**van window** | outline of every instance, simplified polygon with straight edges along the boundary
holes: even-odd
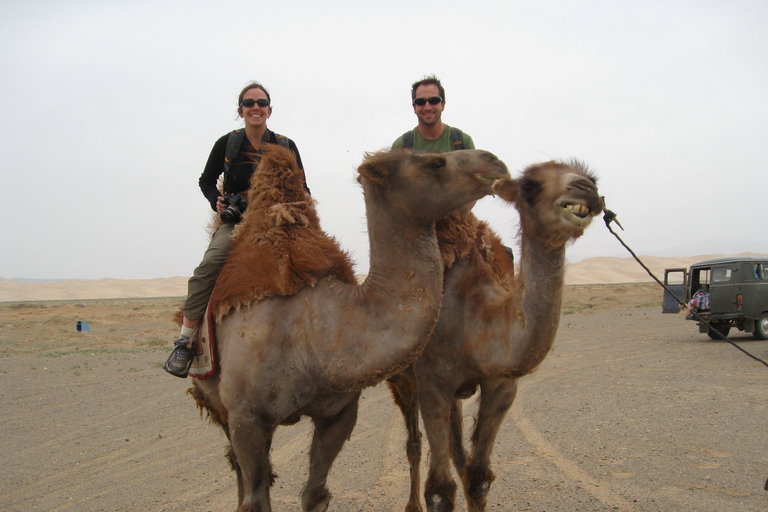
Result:
[[[727,282],[731,280],[732,274],[732,268],[716,268],[712,270],[712,282],[714,283],[723,282]]]
[[[763,280],[765,279],[765,275],[766,263],[761,263],[759,264],[754,264],[755,279],[759,280]]]
[[[691,270],[688,286],[690,291],[690,295],[692,295],[703,285],[710,285],[710,268],[696,268]]]
[[[668,272],[667,277],[666,284],[674,286],[675,285],[683,285],[685,281],[685,273],[681,271],[675,272]]]

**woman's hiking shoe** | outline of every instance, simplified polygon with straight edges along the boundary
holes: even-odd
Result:
[[[163,367],[164,370],[173,375],[182,378],[186,378],[193,360],[194,354],[192,350],[188,345],[191,345],[189,337],[181,337],[174,341],[175,347]]]

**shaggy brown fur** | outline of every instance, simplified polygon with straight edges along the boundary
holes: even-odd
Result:
[[[388,382],[403,415],[408,433],[406,452],[411,468],[411,490],[406,512],[422,511],[419,495],[420,434],[416,428],[421,410],[432,454],[424,495],[428,512],[453,512],[456,488],[450,469],[451,458],[464,486],[467,511],[484,512],[489,489],[495,477],[490,468],[490,458],[500,426],[516,395],[518,378],[531,372],[538,366],[552,347],[559,323],[565,268],[565,249],[568,242],[581,236],[593,217],[603,210],[602,200],[598,194],[595,177],[580,163],[547,162],[528,167],[519,180],[501,179],[494,184],[495,193],[514,204],[520,215],[520,258],[516,275],[499,239],[489,228],[469,213],[455,214],[438,224],[439,243],[445,271],[442,309],[431,340],[413,366]],[[481,391],[471,450],[468,454],[464,448],[462,400],[474,393],[478,385]]]
[[[479,299],[482,295],[484,299],[475,301],[481,309],[481,316],[486,321],[490,321],[495,316],[500,314],[508,316],[514,313],[515,305],[509,295],[499,296],[498,301],[492,301],[483,295],[488,294],[484,286],[493,283],[502,286],[506,291],[511,291],[515,285],[513,263],[505,251],[500,237],[484,222],[479,221],[471,212],[454,213],[437,223],[437,236],[446,271],[452,267],[455,262],[470,259],[474,264],[474,272],[466,272],[462,277],[459,293],[460,297],[475,297]]]
[[[304,191],[292,157],[276,148],[266,154],[253,180],[249,211],[233,235],[234,245],[220,283],[224,283],[212,307],[222,319],[215,324],[220,372],[205,380],[195,380],[196,398],[205,411],[215,407],[234,453],[240,512],[270,511],[269,496],[273,467],[268,454],[276,427],[309,415],[315,427],[309,455],[309,473],[300,504],[304,512],[326,512],[329,498],[327,474],[355,425],[360,391],[405,366],[422,352],[438,317],[443,291],[443,266],[435,233],[435,221],[491,192],[494,180],[509,176],[505,165],[490,153],[472,149],[439,156],[400,152],[368,157],[358,169],[366,207],[371,269],[364,283],[357,285],[345,254],[320,229],[312,204]]]
[[[248,207],[233,235],[233,244],[212,296],[211,305],[217,322],[231,311],[268,297],[293,295],[306,286],[313,286],[324,276],[332,275],[347,283],[356,284],[350,256],[341,249],[335,239],[322,231],[313,201],[303,188],[303,175],[292,152],[277,145],[265,145],[259,166],[251,178],[251,187],[248,193]]]
[[[194,398],[202,420],[205,411],[210,422],[223,427],[227,426],[228,422],[226,411],[219,412],[212,404],[208,398],[196,387],[190,387],[187,391],[187,393]]]

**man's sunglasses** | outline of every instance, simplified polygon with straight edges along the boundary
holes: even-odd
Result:
[[[436,105],[442,103],[443,99],[438,96],[434,96],[429,98],[416,98],[413,100],[413,104],[419,106],[424,106],[427,102],[431,105]]]
[[[240,106],[248,107],[249,108],[255,106],[253,105],[257,105],[260,107],[268,107],[270,104],[267,99],[256,99],[258,100],[250,99],[245,99],[241,102]]]

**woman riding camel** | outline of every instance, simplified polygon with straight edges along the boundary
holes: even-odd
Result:
[[[238,116],[244,119],[245,126],[221,137],[214,145],[199,181],[200,188],[214,211],[220,214],[222,222],[211,238],[208,248],[188,284],[188,294],[182,309],[183,317],[180,335],[174,342],[175,348],[163,367],[167,372],[182,378],[187,377],[194,355],[191,345],[191,338],[196,327],[204,314],[218,276],[231,246],[231,235],[235,226],[239,222],[246,205],[245,200],[251,177],[258,163],[258,151],[261,144],[266,143],[283,145],[293,152],[301,169],[303,168],[296,144],[290,139],[267,129],[267,120],[272,114],[271,97],[266,88],[258,82],[250,82],[238,95]],[[219,177],[224,174],[223,193],[217,187]]]

